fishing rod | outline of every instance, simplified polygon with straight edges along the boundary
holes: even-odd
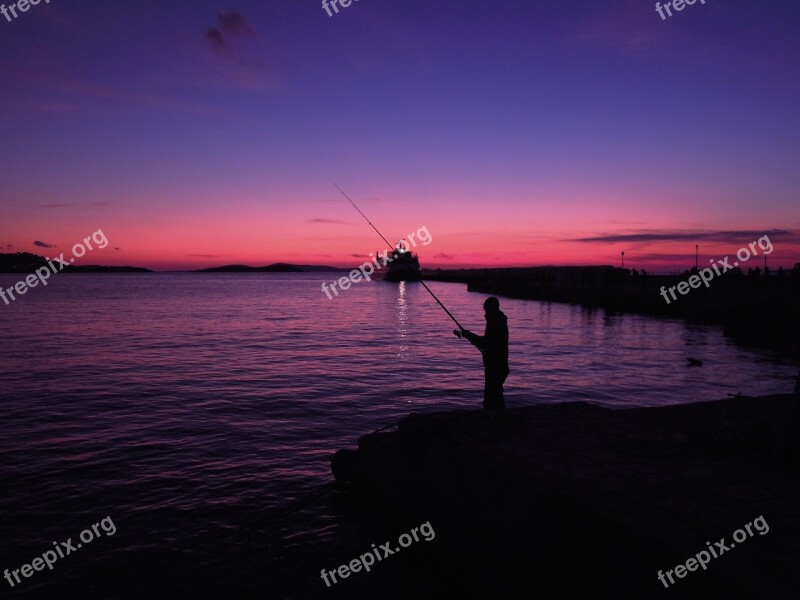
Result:
[[[383,240],[389,247],[394,247],[381,233],[372,223],[345,192],[335,183],[333,184],[341,193],[361,215]]]
[[[349,196],[335,183],[333,184],[370,225],[389,247],[393,247],[392,245],[357,206]],[[420,282],[452,320],[453,320],[462,332],[465,329],[439,299],[430,288],[426,285],[424,281],[420,280]]]

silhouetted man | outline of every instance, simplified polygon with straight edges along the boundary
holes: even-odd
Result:
[[[508,363],[508,334],[507,317],[500,309],[498,298],[490,297],[484,302],[485,318],[487,323],[484,336],[479,336],[465,329],[453,331],[457,336],[466,338],[482,352],[485,371],[484,409],[489,410],[505,408],[503,393],[503,385],[510,371]]]

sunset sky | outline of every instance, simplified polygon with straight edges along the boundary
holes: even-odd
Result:
[[[419,249],[423,266],[617,264],[623,250],[627,266],[663,271],[692,266],[696,242],[704,259],[724,257],[767,233],[775,247],[769,264],[790,267],[800,259],[800,4],[783,0],[705,0],[662,21],[649,0],[584,1],[360,0],[329,18],[318,0],[154,1],[51,0],[32,7],[10,22],[0,16],[0,252],[61,253],[101,227],[111,244],[82,258],[82,263],[144,266],[160,270],[199,268],[235,263],[262,265],[277,262],[350,266],[384,245],[333,186],[336,181],[391,240],[427,226],[434,242]]]

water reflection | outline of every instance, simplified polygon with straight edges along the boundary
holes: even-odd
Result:
[[[403,375],[402,383],[402,387],[404,391],[408,390],[410,382],[405,375],[407,372],[406,365],[410,348],[408,339],[409,329],[409,308],[407,282],[401,281],[396,283],[382,282],[382,284],[396,286],[395,312],[397,321],[396,334],[397,349],[395,355],[395,364],[391,366],[392,370],[397,372]]]

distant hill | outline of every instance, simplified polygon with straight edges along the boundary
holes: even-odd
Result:
[[[320,265],[294,265],[300,269],[304,272],[337,272],[350,271],[351,269],[340,268],[328,266]]]
[[[287,273],[310,272],[336,272],[345,271],[345,269],[340,269],[335,267],[314,265],[293,265],[285,263],[276,263],[271,265],[260,267],[255,267],[244,265],[229,265],[218,267],[199,270],[198,272],[215,272],[219,273],[226,272],[240,273],[259,272],[274,272]]]
[[[37,269],[49,266],[45,258],[41,256],[30,253],[24,253],[4,254],[0,253],[0,273],[32,273]],[[136,273],[152,272],[148,269],[136,267],[124,266],[119,267],[113,266],[88,265],[80,266],[68,265],[59,271],[65,273]],[[59,268],[58,263],[54,263],[57,269]]]

